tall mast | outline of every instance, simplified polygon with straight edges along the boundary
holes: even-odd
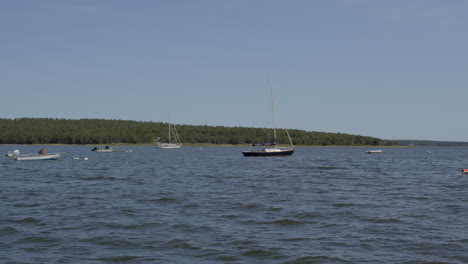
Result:
[[[275,149],[276,147],[276,125],[275,110],[275,106],[274,93],[272,85],[272,81],[270,78],[270,87],[272,100],[272,104],[273,120],[274,137],[275,145]]]
[[[171,143],[171,123],[169,123],[169,128],[168,132],[170,132],[168,134],[169,138],[169,142],[167,143]]]

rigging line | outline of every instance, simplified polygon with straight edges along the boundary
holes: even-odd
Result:
[[[177,141],[176,143],[180,144],[181,142],[181,140],[180,139],[177,131],[175,125],[173,127],[174,132],[175,130],[175,135],[174,135]]]
[[[293,143],[288,130],[287,127],[288,126],[285,126],[285,130],[289,140],[291,147],[292,148],[294,148]],[[275,97],[275,107],[278,112],[278,117],[280,113],[280,108],[279,106],[277,97]],[[275,134],[276,136],[276,131]],[[275,138],[276,140],[276,137]]]
[[[276,142],[277,137],[276,132],[276,125],[275,108],[275,100],[274,91],[272,85],[272,81],[270,78],[270,87],[272,100],[272,104],[273,120],[274,135],[274,139]],[[276,145],[275,146],[276,148]]]

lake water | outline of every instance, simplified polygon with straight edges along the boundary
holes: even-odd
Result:
[[[93,153],[90,146],[47,146],[47,152],[65,152],[59,161],[16,161],[4,159],[0,163],[0,263],[340,263],[468,263],[468,176],[461,173],[461,168],[468,168],[468,148],[384,148],[381,154],[365,154],[366,148],[298,148],[292,157],[242,157],[243,148],[201,147],[187,147],[177,150],[159,150],[152,147],[121,147],[132,153]],[[41,146],[2,146],[0,150],[1,155],[18,148],[22,153],[37,152]]]

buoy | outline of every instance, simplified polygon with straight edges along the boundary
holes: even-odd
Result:
[[[462,173],[464,174],[468,174],[468,169],[462,169]]]

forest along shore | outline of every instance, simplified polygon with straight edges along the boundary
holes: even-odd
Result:
[[[126,120],[88,119],[64,119],[42,118],[18,118],[16,119],[0,119],[0,144],[43,144],[90,145],[123,144],[144,144],[151,145],[158,136],[163,141],[167,140],[167,133],[168,123],[158,122],[146,122]],[[241,146],[259,142],[267,142],[271,140],[272,129],[266,128],[240,127],[209,126],[205,125],[187,125],[179,124],[176,125],[179,136],[184,145],[195,144],[209,144],[222,146],[226,145]],[[396,142],[381,139],[373,137],[340,133],[331,133],[288,129],[294,145],[299,146],[395,146]],[[286,133],[278,133],[278,144],[289,142]]]

